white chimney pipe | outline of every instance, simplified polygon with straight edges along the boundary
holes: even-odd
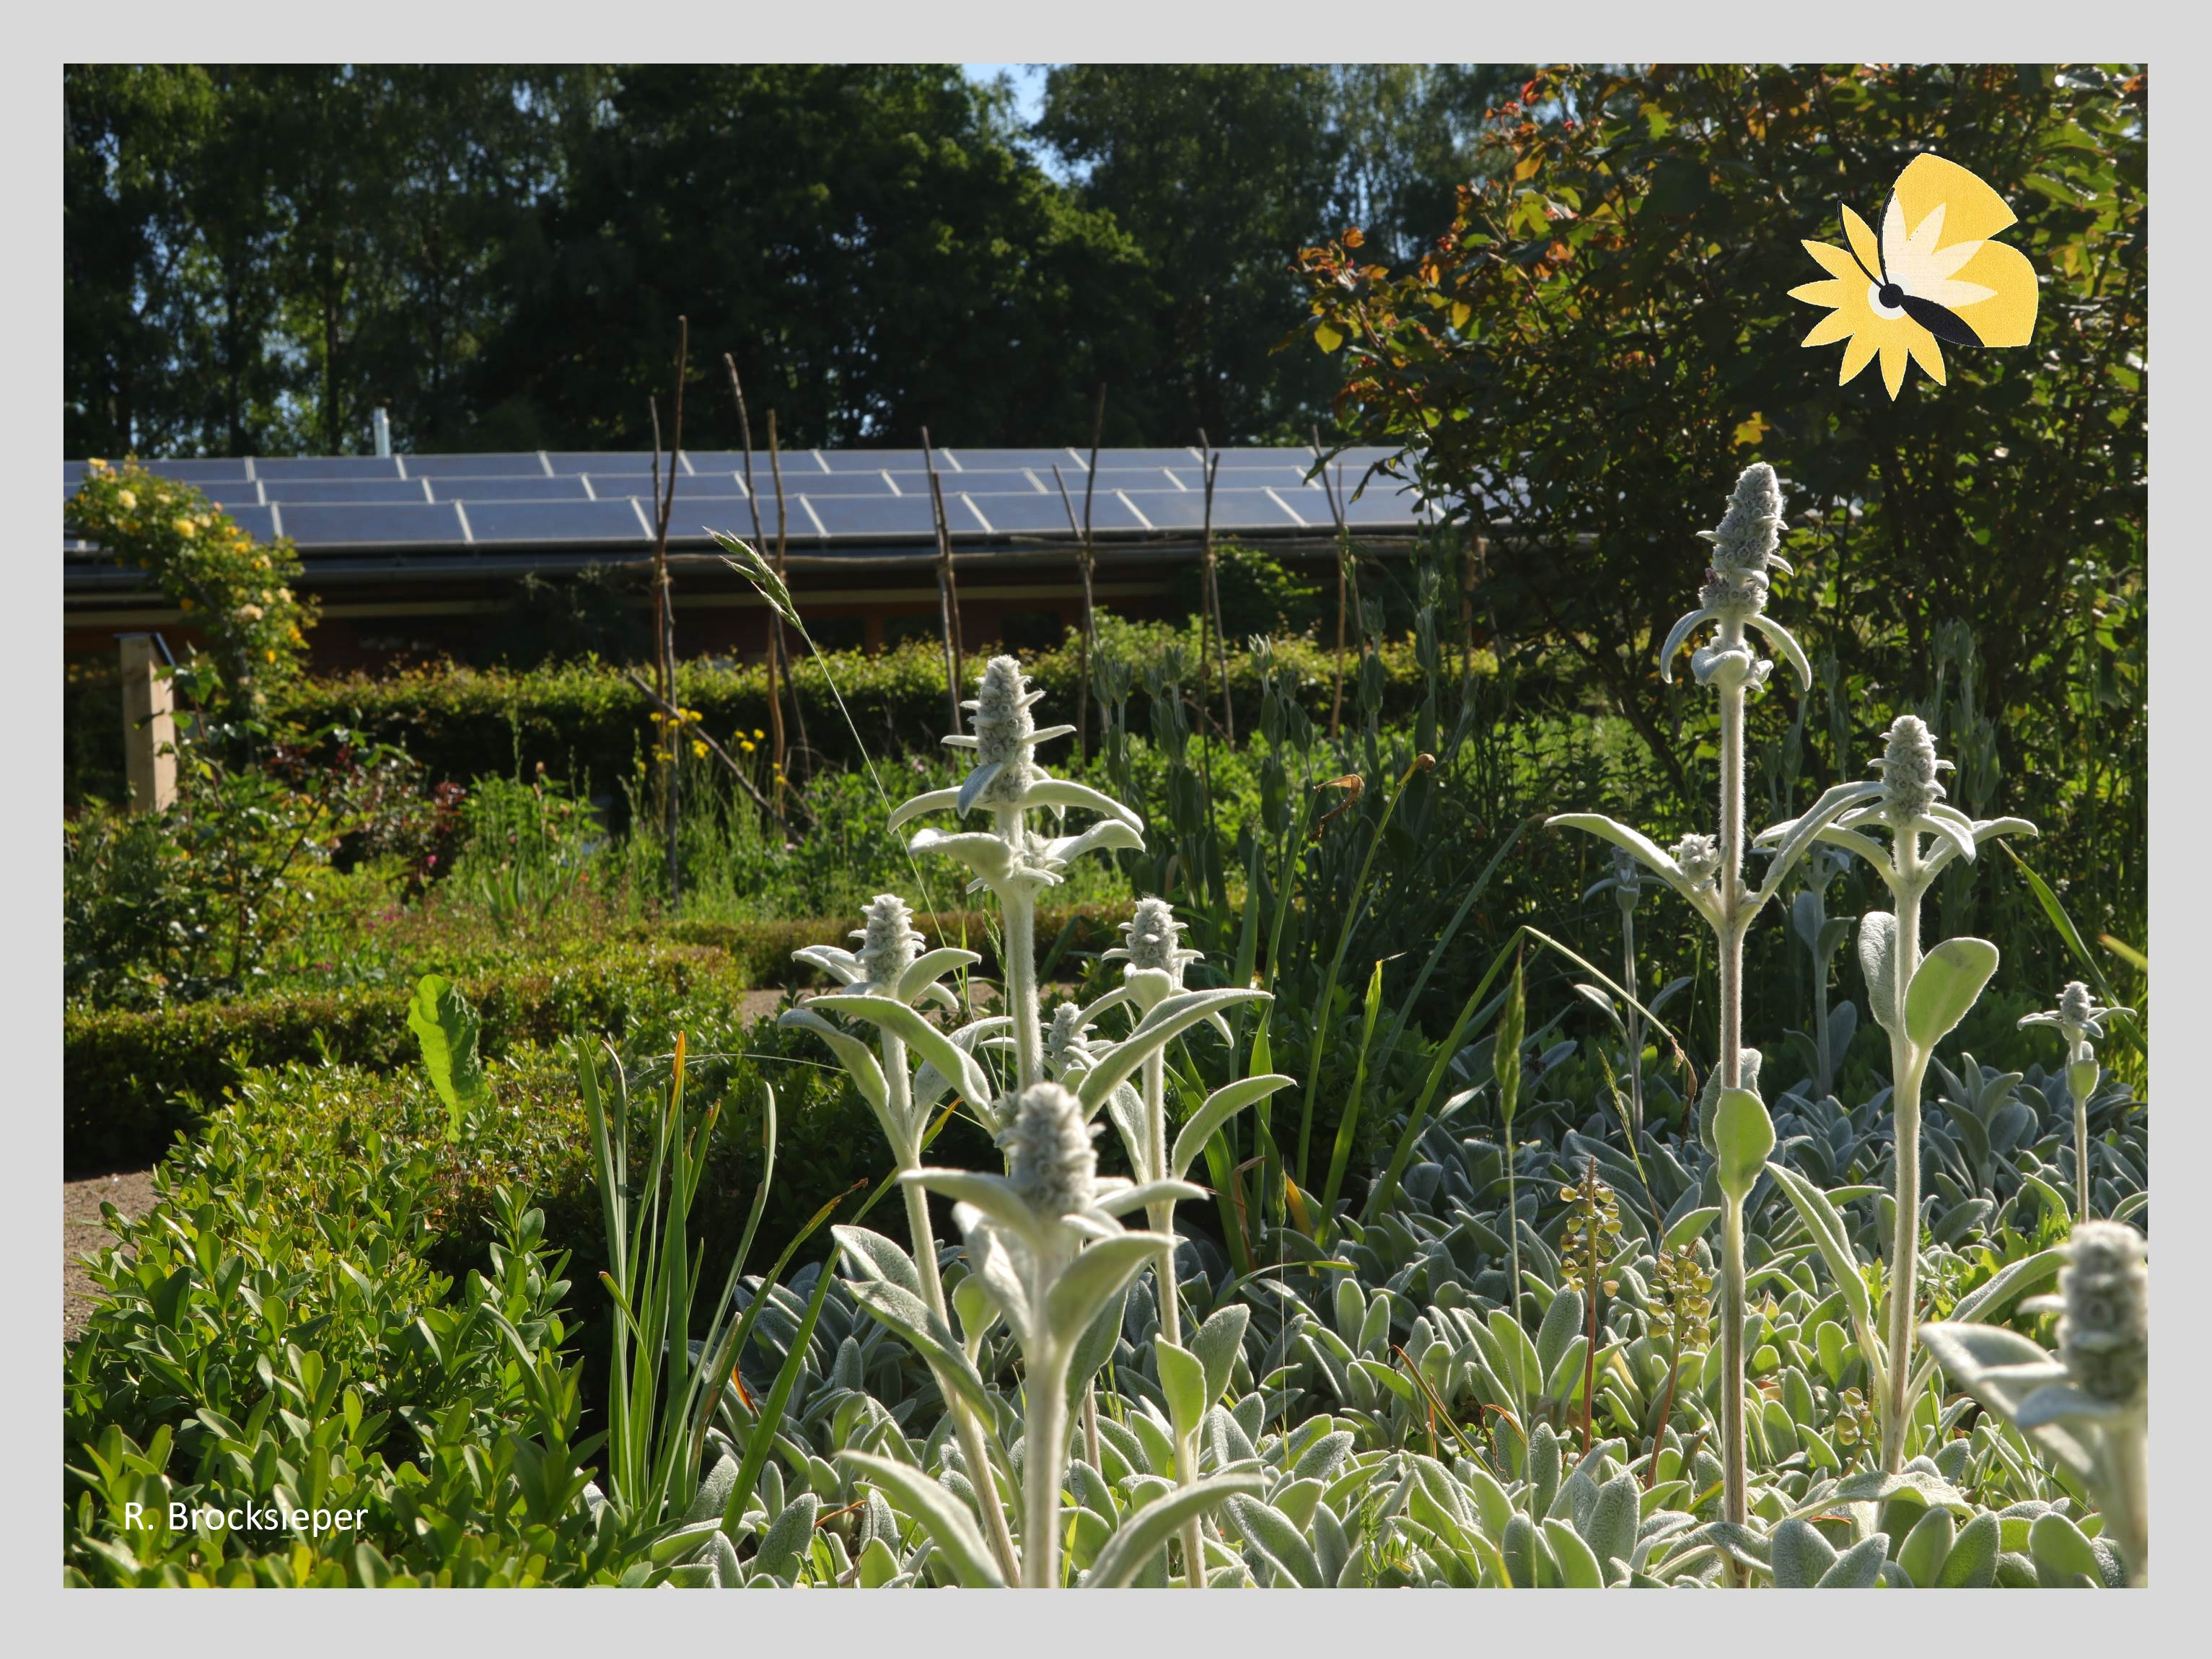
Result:
[[[392,453],[389,422],[387,410],[381,406],[374,411],[373,426],[375,454],[380,457],[389,457]]]

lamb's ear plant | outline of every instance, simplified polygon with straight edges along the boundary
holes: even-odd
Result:
[[[953,1199],[976,1282],[1013,1335],[1024,1359],[1022,1584],[1028,1588],[1056,1588],[1061,1581],[1060,1497],[1066,1477],[1071,1399],[1077,1348],[1100,1314],[1158,1253],[1173,1247],[1168,1236],[1124,1230],[1118,1217],[1164,1200],[1202,1196],[1202,1190],[1179,1181],[1139,1185],[1096,1174],[1095,1133],[1081,1100],[1061,1085],[1048,1082],[1025,1087],[1010,1103],[1000,1141],[1007,1154],[1006,1176],[926,1168],[902,1176],[908,1185],[931,1188]]]
[[[1944,803],[1938,773],[1951,763],[1938,758],[1931,735],[1919,717],[1905,714],[1893,722],[1882,755],[1875,761],[1881,781],[1844,787],[1858,792],[1844,813],[1811,825],[1811,836],[1865,859],[1890,890],[1894,909],[1869,913],[1860,922],[1857,944],[1872,1015],[1891,1038],[1895,1204],[1881,1420],[1884,1468],[1893,1474],[1903,1466],[1908,1434],[1921,1200],[1921,1104],[1926,1070],[1936,1044],[1966,1018],[1998,965],[1998,950],[1987,941],[1963,936],[1921,950],[1922,902],[1934,879],[1957,858],[1972,859],[1983,842],[2012,833],[2036,834],[2033,825],[2018,817],[1978,821]],[[1763,830],[1759,839],[1785,848],[1806,841],[1809,817]],[[1869,831],[1887,830],[1892,844],[1887,852]]]
[[[882,1127],[900,1176],[919,1169],[938,1091],[916,1089],[909,1050],[981,1111],[991,1093],[989,1081],[968,1047],[921,1017],[916,1005],[933,1001],[959,1012],[959,998],[941,976],[976,964],[975,953],[947,946],[927,951],[905,902],[895,895],[878,895],[865,913],[857,952],[827,945],[803,948],[793,956],[837,977],[845,988],[781,1013],[778,1024],[813,1032],[828,1043]],[[1012,1578],[1018,1571],[1017,1553],[1000,1503],[983,1425],[988,1417],[980,1381],[953,1333],[925,1194],[911,1183],[903,1187],[912,1256],[880,1235],[856,1226],[837,1227],[834,1234],[857,1274],[855,1297],[908,1340],[930,1365],[951,1413],[992,1555],[1001,1574]],[[875,1050],[824,1017],[823,1009],[872,1024],[878,1034]]]
[[[1953,1382],[2014,1428],[2077,1480],[2094,1496],[2132,1586],[2148,1585],[2148,1481],[2147,1449],[2148,1274],[2142,1236],[2124,1224],[2086,1219],[2073,1229],[2057,1297],[2030,1300],[2023,1310],[2060,1312],[2056,1356],[2016,1332],[1978,1323],[1932,1322],[1920,1327],[1920,1336]]]
[[[1236,1080],[1212,1092],[1170,1145],[1168,1134],[1164,1042],[1142,1057],[1139,1090],[1118,1084],[1103,1097],[1140,1185],[1159,1190],[1163,1195],[1146,1207],[1152,1232],[1173,1241],[1175,1188],[1212,1139],[1237,1113],[1295,1082],[1288,1076],[1271,1073]],[[1182,945],[1180,925],[1166,900],[1150,896],[1139,900],[1130,921],[1122,925],[1124,944],[1106,952],[1105,958],[1124,961],[1123,984],[1094,1009],[1119,996],[1139,1015],[1139,1028],[1170,1000],[1189,997],[1184,988],[1185,969],[1202,954]],[[1212,1400],[1200,1384],[1213,1370],[1184,1347],[1179,1283],[1172,1241],[1162,1249],[1155,1267],[1160,1325],[1156,1349],[1164,1385],[1174,1370],[1178,1386],[1168,1389],[1176,1442],[1177,1484],[1188,1487],[1197,1481],[1199,1426]],[[1183,1540],[1190,1587],[1205,1586],[1199,1518],[1194,1514],[1185,1523]],[[1218,1007],[1235,1001],[1265,1000],[1262,993],[1231,991],[1198,1006],[1200,1020],[1232,1042]],[[1072,1073],[1079,1079],[1098,1062],[1086,1054],[1086,1064]]]
[[[1030,690],[1017,659],[1000,655],[985,665],[975,699],[962,706],[972,713],[973,734],[948,734],[946,745],[975,750],[977,763],[960,785],[915,796],[894,810],[888,826],[894,830],[925,812],[950,810],[962,816],[988,811],[992,827],[983,831],[947,833],[927,827],[912,836],[910,851],[948,854],[975,872],[969,890],[988,890],[998,902],[1002,923],[1005,1004],[1016,1055],[1016,1086],[1022,1089],[1043,1079],[1042,1029],[1036,972],[1035,908],[1038,893],[1061,882],[1067,865],[1085,853],[1116,848],[1142,850],[1144,820],[1121,803],[1083,784],[1051,776],[1036,762],[1033,750],[1042,742],[1073,732],[1072,726],[1036,728],[1030,709],[1043,693]],[[1099,820],[1078,835],[1052,837],[1030,828],[1030,814],[1045,811],[1059,816],[1071,807],[1097,812]]]
[[[1783,838],[1756,889],[1744,881],[1746,699],[1762,691],[1773,665],[1759,655],[1750,635],[1754,630],[1786,658],[1809,690],[1811,666],[1794,637],[1765,614],[1771,569],[1791,570],[1778,550],[1783,503],[1772,469],[1759,462],[1741,473],[1719,528],[1702,534],[1713,546],[1698,607],[1676,622],[1661,651],[1661,678],[1671,680],[1674,654],[1705,623],[1716,624],[1713,636],[1692,653],[1692,671],[1699,684],[1716,690],[1720,704],[1718,834],[1686,834],[1668,852],[1640,831],[1595,813],[1553,816],[1548,823],[1585,830],[1621,847],[1682,896],[1715,933],[1719,973],[1716,1131],[1722,1105],[1729,1124],[1728,1151],[1718,1151],[1727,1192],[1729,1160],[1756,1143],[1766,1109],[1746,1082],[1741,1017],[1745,935],[1822,830],[1880,789],[1873,783],[1844,784],[1830,788]],[[1723,1430],[1726,1520],[1741,1526],[1747,1520],[1747,1493],[1741,1420],[1743,1289],[1740,1270],[1732,1280],[1723,1273],[1722,1321],[1729,1380],[1724,1409],[1735,1419]],[[1749,1183],[1733,1201],[1738,1212]]]
[[[2088,1127],[2088,1104],[2097,1088],[2100,1072],[2092,1039],[2103,1040],[2103,1020],[2118,1017],[2133,1018],[2135,1010],[2125,1008],[2099,1006],[2086,984],[2076,980],[2064,986],[2057,1008],[2026,1016],[2017,1023],[2021,1029],[2033,1025],[2057,1026],[2067,1042],[2066,1082],[2073,1106],[2077,1221],[2093,1215],[2093,1177]]]

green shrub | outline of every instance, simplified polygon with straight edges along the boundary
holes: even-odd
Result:
[[[181,1148],[156,1176],[157,1207],[136,1222],[109,1215],[118,1240],[94,1268],[105,1297],[64,1360],[64,1579],[74,1584],[514,1584],[585,1582],[614,1576],[581,1492],[578,1367],[563,1355],[564,1258],[543,1242],[544,1215],[497,1190],[499,1242],[455,1297],[453,1279],[429,1266],[435,1169],[426,1152],[371,1133],[352,1156],[332,1156],[316,1124],[240,1121],[220,1124],[204,1145]],[[308,1512],[308,1526],[230,1529],[173,1525],[173,1507]]]
[[[382,1072],[414,1065],[416,1048],[405,1019],[412,982],[395,981],[145,1009],[69,1006],[64,1012],[64,1160],[72,1170],[153,1159],[178,1132],[190,1133],[244,1070],[323,1059]],[[622,1036],[631,1030],[664,1033],[659,1052],[667,1050],[682,1020],[730,1019],[738,998],[752,988],[815,985],[817,976],[790,958],[795,949],[838,939],[850,926],[843,920],[673,924],[663,943],[586,936],[493,957],[426,960],[418,966],[454,978],[479,1013],[487,1058],[583,1031]],[[1110,906],[1040,913],[1040,941],[1045,950],[1066,933],[1063,952],[1103,950],[1115,938]],[[946,915],[943,936],[984,953],[988,971],[994,953],[980,913]]]
[[[311,727],[336,723],[405,749],[435,778],[463,780],[494,774],[514,775],[543,762],[548,772],[607,793],[650,743],[647,702],[617,667],[594,659],[519,671],[441,665],[376,676],[362,674],[301,680],[281,695],[274,713]],[[936,754],[946,707],[942,657],[934,641],[911,640],[879,653],[830,651],[829,661],[861,738],[878,757],[902,750]],[[678,665],[678,702],[699,711],[718,740],[768,726],[764,670],[758,665],[693,659]],[[818,661],[801,662],[796,674],[810,742],[826,763],[852,767],[861,761]],[[1279,642],[1278,658],[1297,670],[1309,710],[1325,715],[1331,689],[1330,649],[1300,637]],[[1413,710],[1425,690],[1410,641],[1384,647],[1384,711],[1394,719]],[[1127,623],[1107,616],[1101,628],[1140,667],[1168,639],[1181,639],[1194,659],[1198,627]],[[1024,659],[1032,682],[1073,716],[1078,653],[1067,646]],[[1241,731],[1256,725],[1261,692],[1257,673],[1232,626],[1230,672]],[[1141,690],[1133,701],[1133,716],[1142,730],[1150,707]],[[981,665],[981,647],[969,651],[971,668]]]

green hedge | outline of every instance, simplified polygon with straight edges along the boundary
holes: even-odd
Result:
[[[376,676],[361,674],[305,681],[292,688],[271,712],[312,726],[338,723],[404,748],[440,780],[529,771],[541,762],[554,776],[588,779],[594,793],[607,793],[629,773],[649,741],[648,704],[617,667],[594,661],[514,671],[442,665]],[[933,642],[911,641],[879,653],[835,651],[826,656],[861,739],[878,755],[905,750],[934,752],[945,731],[946,704],[941,652]],[[717,739],[768,727],[765,670],[758,665],[690,661],[678,665],[678,702],[700,711]],[[809,744],[827,763],[851,766],[860,759],[820,664],[807,660],[797,674]],[[1073,720],[1078,656],[1072,647],[1024,659],[1054,720]],[[1325,718],[1333,690],[1333,653],[1308,639],[1279,641],[1278,656],[1299,670],[1309,710]],[[1410,714],[1425,690],[1409,642],[1384,649],[1386,718]],[[1240,734],[1257,727],[1261,684],[1249,653],[1232,652],[1229,669]],[[1176,633],[1165,625],[1114,624],[1107,635],[1140,668]],[[1129,710],[1136,731],[1149,732],[1149,708],[1140,677]],[[1194,668],[1198,656],[1194,626],[1183,644]]]
[[[189,1133],[243,1069],[325,1060],[381,1071],[413,1065],[416,1050],[405,1021],[410,985],[386,984],[131,1010],[71,1007],[64,1010],[64,1158],[70,1170],[89,1170],[151,1160],[180,1132]],[[462,964],[435,964],[455,976],[480,1013],[483,1053],[496,1057],[521,1044],[550,1042],[579,1029],[619,1036],[635,1024],[663,1024],[672,1011],[731,1008],[746,990],[823,985],[822,977],[790,958],[804,945],[843,940],[852,918],[744,923],[675,923],[669,942],[604,942],[548,960],[521,959],[473,973]],[[1097,906],[1040,913],[1039,945],[1047,951],[1067,929],[1067,949],[1097,951],[1114,940],[1116,916]],[[984,915],[946,915],[935,933],[951,941],[964,936],[996,970]]]

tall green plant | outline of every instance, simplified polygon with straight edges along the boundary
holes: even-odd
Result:
[[[1719,969],[1717,1054],[1712,1111],[1701,1116],[1701,1137],[1720,1167],[1723,1194],[1729,1195],[1735,1249],[1723,1264],[1723,1335],[1725,1352],[1723,1437],[1725,1516],[1739,1526],[1748,1517],[1743,1416],[1743,1327],[1745,1297],[1741,1247],[1741,1207],[1765,1154],[1762,1146],[1740,1183],[1745,1160],[1761,1139],[1771,1147],[1774,1133],[1755,1090],[1757,1060],[1742,1042],[1741,1015],[1744,942],[1748,930],[1821,829],[1879,790],[1874,784],[1838,784],[1790,827],[1755,890],[1745,884],[1745,703],[1764,689],[1773,665],[1758,655],[1749,633],[1759,632],[1789,660],[1809,690],[1813,673],[1802,651],[1789,633],[1765,615],[1771,569],[1790,570],[1778,553],[1782,501],[1772,468],[1760,462],[1742,471],[1718,530],[1701,533],[1713,546],[1698,607],[1676,622],[1661,651],[1661,677],[1671,679],[1673,655],[1703,623],[1715,624],[1714,636],[1694,651],[1692,667],[1699,683],[1716,690],[1720,704],[1718,834],[1686,834],[1669,854],[1638,831],[1598,814],[1563,814],[1547,822],[1596,834],[1626,849],[1688,902],[1716,936]]]

